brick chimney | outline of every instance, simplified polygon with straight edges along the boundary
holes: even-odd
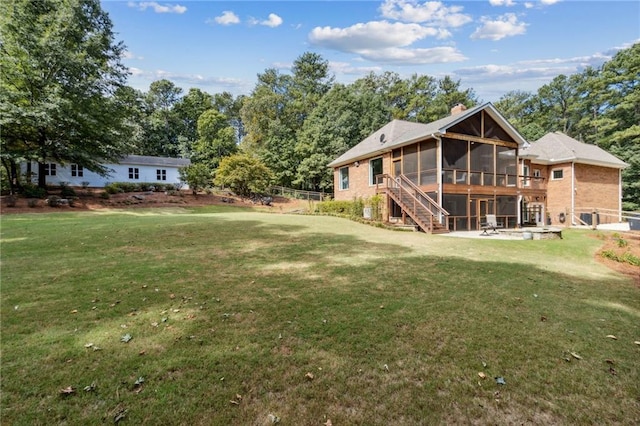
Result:
[[[452,107],[450,111],[452,116],[455,115],[459,114],[467,110],[467,108],[464,104],[460,103],[459,103]]]

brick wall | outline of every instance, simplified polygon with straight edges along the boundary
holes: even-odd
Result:
[[[572,169],[571,163],[563,163],[561,164],[546,166],[541,166],[544,170],[543,174],[547,176],[547,212],[550,216],[552,220],[552,224],[557,225],[561,224],[559,220],[559,214],[564,213],[567,219],[564,224],[571,224],[569,217],[571,210]],[[562,179],[553,179],[553,172],[556,170],[563,170],[563,175]]]
[[[587,208],[618,209],[620,200],[619,183],[619,173],[618,169],[602,167],[580,164],[576,164],[575,168],[576,182],[576,194],[575,205],[576,209]]]
[[[334,169],[334,198],[337,200],[345,200],[350,201],[356,198],[367,198],[375,194],[375,186],[369,185],[370,171],[369,160],[363,160],[359,162],[359,166],[355,166],[353,162],[349,164],[349,189],[345,190],[340,190],[339,173],[339,168]],[[390,174],[390,154],[383,154],[383,173]]]

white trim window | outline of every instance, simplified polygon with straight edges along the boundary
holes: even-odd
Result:
[[[374,186],[376,183],[376,176],[383,174],[383,158],[379,157],[369,161],[369,185]]]
[[[156,170],[157,174],[157,180],[160,181],[166,181],[167,179],[167,173],[166,169],[158,169]]]
[[[83,177],[84,173],[84,171],[83,166],[82,166],[75,164],[71,164],[71,176],[74,177]]]
[[[551,174],[552,176],[552,180],[562,180],[564,176],[563,175],[564,170],[562,169],[554,169]]]
[[[129,169],[128,167],[128,175],[130,180],[138,180],[139,178],[139,168],[130,167]]]
[[[339,169],[339,189],[342,190],[348,190],[349,188],[349,167],[343,167]]]
[[[524,163],[522,167],[523,181],[523,186],[527,187],[530,186],[530,169],[529,165],[524,165]]]
[[[45,176],[56,176],[57,172],[57,167],[55,163],[46,163],[45,162],[44,167]]]
[[[534,169],[533,174],[533,175],[535,178],[539,178],[541,177],[541,173],[540,169]]]

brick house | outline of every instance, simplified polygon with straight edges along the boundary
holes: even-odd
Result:
[[[558,169],[573,164],[573,169],[565,176],[578,177],[595,176],[593,170],[606,181],[600,192],[607,193],[606,206],[610,206],[610,192],[614,189],[618,211],[620,206],[620,190],[615,190],[611,185],[614,174],[619,188],[620,169],[625,164],[614,158],[604,157],[591,146],[578,150],[589,154],[572,160],[565,156],[544,155],[549,144],[543,139],[530,145],[490,102],[468,109],[459,104],[452,108],[451,115],[428,124],[394,120],[372,134],[329,164],[334,172],[334,196],[336,200],[366,199],[376,194],[384,194],[383,216],[385,220],[416,224],[426,232],[444,232],[460,230],[478,230],[488,214],[496,215],[497,221],[506,228],[528,225],[541,225],[547,222],[547,212],[558,212],[556,219],[560,222],[559,212],[578,204],[559,187],[572,179],[558,179]],[[598,194],[588,200],[600,201]],[[562,164],[551,158],[564,159]]]
[[[580,142],[560,132],[547,134],[524,149],[520,154],[523,166],[524,185],[541,185],[546,191],[545,203],[534,199],[525,200],[523,224],[532,221],[532,213],[540,211],[534,207],[539,206],[546,211],[545,216],[555,225],[566,225],[593,224],[592,213],[597,212],[596,221],[619,221],[622,208],[622,170],[628,165],[597,146]],[[538,180],[527,179],[531,176],[542,178]]]

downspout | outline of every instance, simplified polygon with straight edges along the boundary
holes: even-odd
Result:
[[[622,184],[622,169],[619,169],[619,203],[618,201],[619,206],[618,211],[619,209],[619,217],[618,222],[622,222],[622,201],[623,197]]]
[[[571,165],[571,217],[571,221],[572,225],[576,225],[574,220],[575,216],[575,193],[576,189],[575,184],[575,162],[572,162]]]
[[[437,141],[436,152],[436,174],[438,191],[437,192],[437,201],[438,205],[442,207],[443,203],[442,192],[443,192],[442,173],[442,140],[440,136],[432,132],[431,137]],[[438,212],[438,220],[441,225],[443,220],[442,213]]]

